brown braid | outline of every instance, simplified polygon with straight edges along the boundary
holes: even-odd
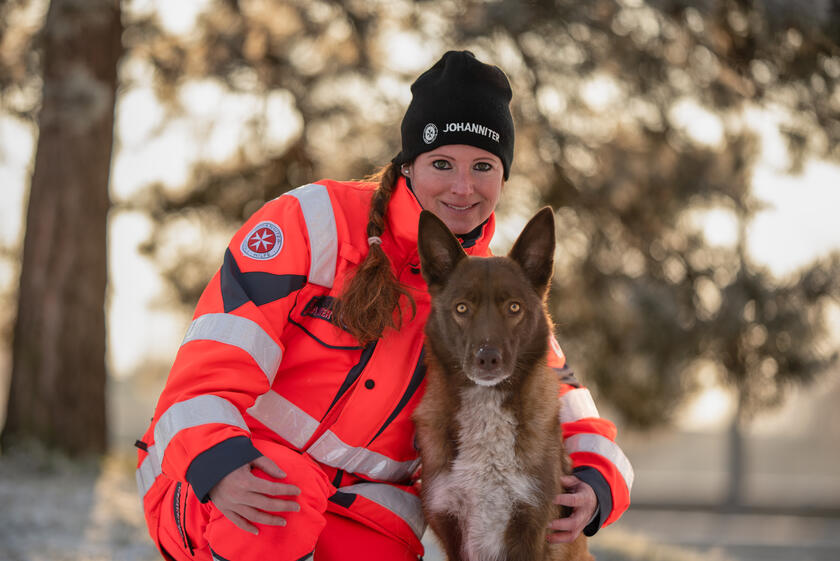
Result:
[[[344,290],[337,308],[337,321],[363,344],[367,344],[379,338],[386,328],[399,329],[402,323],[401,296],[406,296],[414,314],[416,309],[414,300],[408,291],[398,282],[393,273],[390,261],[380,244],[371,244],[366,258],[359,265]],[[373,195],[367,228],[367,236],[382,236],[385,229],[385,217],[388,205],[399,175],[397,166],[390,162],[373,177],[379,179],[379,185]]]

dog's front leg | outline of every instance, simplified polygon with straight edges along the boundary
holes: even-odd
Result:
[[[541,510],[530,505],[524,505],[520,503],[515,506],[505,533],[505,539],[506,561],[548,561],[547,524],[543,524],[542,520],[546,518]]]
[[[448,561],[462,561],[462,537],[460,525],[458,519],[452,514],[438,514],[431,516],[428,520],[429,524],[441,543],[447,556]]]

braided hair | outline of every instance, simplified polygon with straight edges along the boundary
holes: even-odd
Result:
[[[416,305],[408,290],[399,283],[392,270],[390,260],[379,243],[371,243],[367,255],[357,268],[346,286],[337,306],[337,321],[364,345],[378,339],[386,328],[400,329],[402,322],[402,308],[399,303],[402,296],[406,296],[412,309],[412,313],[416,313]],[[379,184],[373,195],[367,226],[367,237],[380,237],[385,229],[385,219],[388,205],[399,177],[399,167],[393,163],[389,163],[370,179],[379,179]]]

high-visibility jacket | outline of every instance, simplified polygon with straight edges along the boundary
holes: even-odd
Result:
[[[419,464],[411,415],[421,397],[425,370],[423,359],[423,328],[431,306],[417,256],[417,226],[421,207],[401,178],[389,204],[382,248],[388,254],[397,280],[410,290],[417,307],[413,314],[406,302],[400,331],[387,330],[378,340],[363,347],[332,320],[335,304],[345,282],[369,250],[365,228],[375,183],[322,181],[296,189],[267,203],[232,237],[221,267],[203,293],[156,408],[151,425],[140,442],[137,482],[153,539],[164,492],[172,480],[189,484],[196,495],[206,501],[211,488],[231,471],[261,455],[250,443],[251,437],[275,441],[316,460],[337,490],[326,509],[372,526],[405,542],[421,556],[425,525],[412,478]],[[599,417],[588,391],[573,381],[559,347],[554,340],[549,361],[561,376],[562,423],[566,445],[579,476],[595,487],[601,510],[596,526],[616,520],[628,506],[633,474],[628,461],[615,443],[615,426]],[[464,245],[471,255],[487,256],[496,218],[490,217],[475,240]]]

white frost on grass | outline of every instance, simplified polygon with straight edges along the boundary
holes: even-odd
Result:
[[[37,450],[18,452],[0,455],[0,529],[0,559],[13,561],[157,561],[161,559],[147,534],[133,476],[132,457],[107,456],[103,461],[84,460],[76,462]]]

